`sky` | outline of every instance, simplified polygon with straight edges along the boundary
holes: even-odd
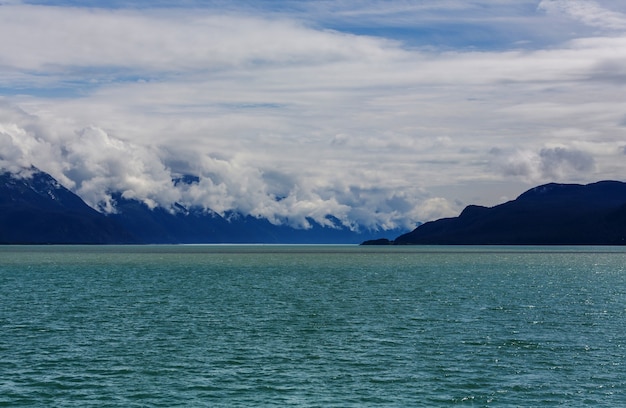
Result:
[[[15,172],[34,166],[47,172],[95,208],[107,212],[116,211],[111,192],[167,209],[174,203],[209,208],[220,213],[235,211],[306,229],[311,219],[324,223],[330,213],[348,227],[376,229],[412,228],[416,223],[456,215],[468,204],[492,206],[512,199],[533,186],[550,182],[575,183],[626,179],[626,3],[607,0],[328,0],[214,1],[186,0],[36,1],[0,0],[0,168]],[[200,179],[191,185],[172,181],[188,173]]]

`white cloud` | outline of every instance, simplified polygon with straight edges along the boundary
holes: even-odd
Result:
[[[508,176],[518,177],[535,183],[542,180],[565,181],[584,179],[595,169],[595,162],[593,156],[588,152],[574,148],[559,146],[555,147],[545,147],[537,151],[526,149],[501,149],[497,148],[490,150],[493,157],[493,164],[498,171]]]
[[[544,148],[538,153],[541,160],[541,168],[543,176],[561,180],[562,176],[571,172],[584,173],[590,172],[594,167],[594,159],[589,153],[582,151],[569,149],[560,147],[554,148]]]
[[[125,198],[142,200],[150,206],[161,205],[167,207],[180,199],[179,195],[174,189],[172,183],[172,177],[169,171],[162,163],[156,152],[151,147],[139,146],[112,137],[103,130],[95,127],[90,127],[79,130],[71,139],[66,141],[62,158],[67,164],[66,176],[76,183],[75,191],[84,199],[93,206],[103,207],[107,211],[112,211],[110,197],[111,192],[122,192]]]
[[[58,159],[61,148],[52,139],[51,135],[45,131],[45,126],[34,117],[19,109],[0,101],[0,168],[15,172],[23,168],[29,168],[36,163],[45,166],[46,170],[60,174],[64,164]],[[71,185],[71,181],[66,179],[65,181]]]
[[[62,75],[70,70],[85,79],[92,75],[104,78],[119,71],[133,75],[140,71],[144,73],[173,74],[181,72],[199,72],[210,75],[211,70],[236,69],[267,64],[286,66],[290,65],[327,63],[348,58],[385,58],[384,40],[311,29],[292,21],[259,18],[238,15],[185,12],[168,10],[145,11],[89,9],[31,6],[2,6],[0,10],[0,41],[3,51],[0,62],[4,66],[39,73],[43,71]],[[38,50],[34,54],[23,50]]]
[[[539,9],[545,10],[550,13],[563,13],[587,25],[603,29],[616,30],[622,30],[626,29],[626,14],[608,9],[597,2],[586,0],[542,0],[539,5]]]
[[[433,220],[442,218],[455,216],[458,215],[458,209],[453,206],[447,199],[440,197],[425,199],[416,210],[415,213],[415,218],[421,220]]]

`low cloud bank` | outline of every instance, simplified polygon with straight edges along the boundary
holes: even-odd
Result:
[[[365,228],[385,230],[399,227],[412,228],[421,216],[432,214],[431,203],[425,203],[422,214],[420,202],[424,197],[412,197],[390,188],[354,186],[342,183],[340,179],[322,180],[313,175],[308,177],[297,174],[253,167],[239,160],[215,157],[188,149],[175,150],[155,146],[143,146],[114,137],[101,128],[91,126],[71,132],[60,134],[46,126],[39,118],[15,107],[5,104],[0,107],[0,169],[16,172],[34,166],[52,175],[62,184],[75,192],[91,206],[103,212],[116,212],[112,194],[118,192],[125,198],[140,200],[151,207],[171,208],[175,202],[187,206],[198,206],[222,213],[235,211],[267,219],[275,224],[287,224],[299,228],[308,228],[310,218],[323,225],[332,225],[327,216],[331,214],[353,230]],[[180,182],[184,175],[196,176],[185,182]]]

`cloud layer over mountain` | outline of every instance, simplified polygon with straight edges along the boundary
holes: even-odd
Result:
[[[12,169],[34,165],[52,175],[95,207],[112,212],[111,191],[166,207],[175,202],[201,205],[219,212],[233,210],[305,227],[307,216],[322,222],[331,213],[348,225],[385,228],[454,215],[468,202],[489,205],[525,190],[528,185],[547,181],[576,182],[623,178],[625,149],[626,7],[607,1],[390,2],[360,1],[228,3],[222,2],[147,2],[114,1],[109,8],[78,7],[86,2],[0,2],[0,167]],[[199,183],[184,184],[171,181],[185,173],[199,176]]]

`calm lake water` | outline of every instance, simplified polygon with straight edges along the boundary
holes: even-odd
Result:
[[[300,406],[322,407],[505,406],[626,406],[626,248],[592,247],[428,247],[291,246],[69,246],[30,247],[0,247],[0,406],[90,407],[126,407],[221,406],[225,407]]]

